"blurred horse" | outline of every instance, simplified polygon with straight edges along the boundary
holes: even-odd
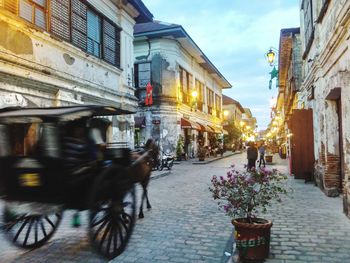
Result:
[[[153,157],[158,154],[159,149],[153,139],[149,139],[146,143],[145,147],[142,151],[138,151],[132,152],[131,157],[134,161],[131,167],[131,172],[135,181],[141,184],[143,192],[141,199],[141,203],[138,218],[144,218],[143,209],[143,204],[146,199],[147,209],[151,209],[151,205],[149,201],[147,188],[149,183],[153,165],[154,158]]]

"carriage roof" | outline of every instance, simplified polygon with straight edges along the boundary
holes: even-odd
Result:
[[[77,106],[58,107],[38,108],[16,108],[2,109],[0,112],[0,123],[29,123],[46,122],[44,121],[53,122],[59,122],[72,121],[87,117],[100,116],[117,115],[130,114],[135,113],[126,109],[122,109],[111,106],[89,105],[81,105]]]

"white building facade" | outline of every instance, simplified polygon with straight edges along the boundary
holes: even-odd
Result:
[[[135,62],[135,85],[140,101],[138,115],[140,122],[138,126],[139,130],[139,136],[138,141],[143,142],[149,138],[153,138],[159,141],[162,151],[174,152],[181,134],[184,139],[184,150],[188,156],[196,156],[199,142],[206,146],[214,145],[222,135],[222,89],[231,87],[230,83],[225,79],[180,25],[169,24],[161,22],[149,23],[135,25],[135,40],[134,44]],[[153,87],[153,106],[148,106],[144,104],[146,93],[145,87],[149,81]]]
[[[82,104],[96,104],[111,105],[135,111],[137,104],[132,84],[133,60],[133,27],[137,20],[142,21],[151,21],[152,15],[140,1],[82,0],[1,0],[0,5],[0,107],[17,106],[27,107],[31,106],[42,107]],[[116,141],[129,141],[133,139],[133,115],[122,117],[113,117],[112,123],[113,129],[113,134],[110,139]]]

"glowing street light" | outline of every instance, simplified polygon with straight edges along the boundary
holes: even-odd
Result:
[[[229,111],[228,110],[224,110],[223,113],[224,117],[228,117],[229,113]]]

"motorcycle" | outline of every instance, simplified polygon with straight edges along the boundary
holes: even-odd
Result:
[[[175,159],[173,156],[168,153],[164,153],[163,151],[161,158],[160,164],[159,166],[159,170],[162,171],[164,167],[168,168],[168,170],[172,170],[171,169],[174,163],[174,159]]]

